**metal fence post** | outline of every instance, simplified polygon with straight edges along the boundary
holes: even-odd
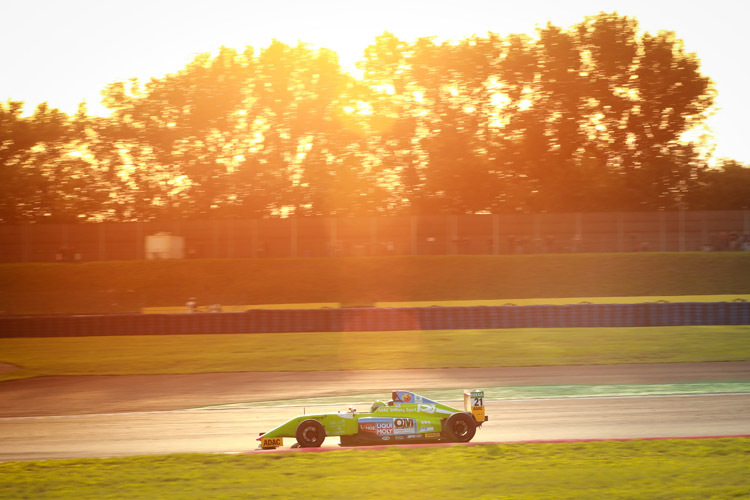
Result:
[[[219,241],[219,221],[213,220],[211,224],[212,230],[212,257],[217,259],[224,257],[219,254],[220,253],[219,248],[220,248]],[[177,234],[181,234],[178,231]]]
[[[25,225],[24,234],[22,262],[29,262],[30,260],[32,246],[33,236],[33,224]]]
[[[137,260],[144,260],[144,252],[145,252],[144,248],[143,231],[142,222],[137,222],[136,229],[136,251],[135,255]]]
[[[447,228],[448,240],[445,245],[446,253],[450,255],[454,255],[458,254],[458,238],[457,219],[457,215],[448,215],[446,220],[447,224]]]
[[[235,219],[229,219],[227,229],[228,234],[227,237],[227,246],[226,244],[227,252],[226,257],[232,259],[230,258],[234,258],[235,254],[234,248],[235,244]]]
[[[660,252],[667,252],[666,229],[666,215],[664,211],[659,211],[659,224],[660,246]]]
[[[106,261],[106,250],[105,243],[106,239],[105,228],[105,223],[100,223],[98,229],[98,261]]]
[[[290,233],[290,239],[291,237],[290,246],[290,253],[292,258],[296,258],[298,253],[298,233],[297,220],[296,216],[291,218]]]
[[[250,226],[250,237],[251,253],[250,251],[251,258],[258,258],[258,225],[259,223],[257,219],[252,219]]]
[[[329,217],[329,231],[330,235],[329,242],[329,249],[328,251],[329,257],[337,257],[337,222],[335,217]]]
[[[377,217],[371,217],[370,226],[370,251],[368,255],[379,255],[378,246],[377,228]]]
[[[686,229],[685,210],[683,206],[680,206],[678,213],[679,239],[679,252],[686,252]]]
[[[413,215],[410,218],[410,235],[411,251],[411,255],[418,255],[417,232],[417,216]]]
[[[69,238],[69,224],[65,223],[63,224],[62,225],[62,242],[61,246],[64,248],[68,248],[70,247]]]
[[[493,255],[497,255],[500,253],[499,236],[499,215],[496,214],[492,214],[492,251]]]

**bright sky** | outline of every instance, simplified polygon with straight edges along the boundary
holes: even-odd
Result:
[[[9,99],[25,101],[28,113],[42,100],[71,114],[85,98],[92,114],[100,113],[100,91],[109,83],[135,77],[145,80],[180,70],[198,53],[215,51],[219,46],[264,48],[275,38],[292,45],[302,41],[314,47],[326,47],[338,51],[343,65],[351,68],[377,36],[387,30],[408,41],[424,36],[436,36],[443,39],[461,39],[474,34],[532,32],[549,21],[565,28],[603,10],[638,18],[642,28],[654,33],[662,29],[675,31],[685,42],[686,48],[701,57],[703,72],[717,82],[719,110],[709,123],[717,139],[717,157],[729,157],[750,164],[750,144],[747,120],[750,110],[746,42],[750,3],[745,0],[712,0],[708,2],[688,2],[684,0],[483,0],[173,0],[0,0],[0,102]]]

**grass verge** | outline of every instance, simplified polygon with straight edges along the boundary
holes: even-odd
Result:
[[[731,294],[729,295],[696,295],[660,296],[602,297],[574,297],[519,299],[479,300],[428,301],[406,302],[376,302],[371,306],[383,308],[406,307],[430,307],[434,306],[451,307],[522,305],[564,305],[588,303],[595,304],[629,304],[661,302],[717,302],[750,301],[750,294]],[[278,304],[234,305],[222,305],[222,312],[242,312],[254,309],[308,309],[339,308],[342,304],[331,302],[326,303]],[[147,314],[177,314],[186,312],[186,305],[143,307],[140,313]],[[197,312],[211,312],[210,306],[198,306]]]
[[[155,374],[266,371],[295,371],[448,368],[469,367],[575,365],[677,362],[742,361],[750,360],[750,326],[681,326],[677,327],[534,329],[436,331],[291,333],[277,334],[187,335],[24,339],[18,338],[0,339],[0,361],[16,365],[22,369],[0,374],[0,380],[43,375]]]
[[[358,258],[181,260],[98,262],[74,264],[0,264],[0,313],[17,314],[109,312],[137,312],[147,306],[174,306],[184,304],[190,295],[197,297],[199,305],[219,304],[340,303],[345,306],[370,305],[378,301],[397,302],[542,298],[750,294],[750,252],[695,252],[686,253],[583,254],[381,257]]]
[[[519,306],[530,305],[566,305],[587,303],[596,304],[630,304],[664,302],[717,302],[750,301],[750,295],[744,294],[734,294],[730,295],[689,295],[667,296],[640,296],[618,297],[565,297],[486,300],[427,301],[409,302],[375,302],[374,307],[429,307],[433,306],[450,307],[492,306],[515,305]],[[171,310],[170,312],[184,312],[185,306]]]
[[[750,453],[750,438],[726,438],[718,439],[509,444],[442,447],[340,450],[323,453],[299,453],[232,455],[174,455],[109,459],[58,460],[38,462],[15,462],[0,464],[0,476],[5,498],[24,499],[174,499],[201,498],[224,499],[327,498],[332,499],[408,497],[412,499],[577,499],[711,499],[748,498],[747,463]]]

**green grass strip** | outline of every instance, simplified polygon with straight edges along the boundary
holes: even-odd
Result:
[[[113,262],[0,264],[0,313],[13,314],[115,312],[139,312],[143,306],[183,306],[190,296],[196,296],[200,306],[218,303],[229,305],[333,302],[347,306],[370,305],[376,302],[396,302],[522,299],[570,297],[618,297],[750,294],[750,252],[702,252],[642,253],[588,254],[423,256],[274,259],[181,259]]]
[[[698,302],[702,303],[721,302],[750,301],[750,295],[744,294],[732,294],[730,295],[689,295],[655,296],[601,297],[536,298],[514,299],[502,299],[435,301],[401,302],[375,302],[372,306],[381,308],[445,307],[499,306],[514,305],[553,305],[592,304],[630,304],[664,302]],[[333,302],[325,303],[269,304],[241,305],[230,305],[222,304],[222,312],[241,312],[253,309],[308,309],[339,308],[342,304]],[[156,307],[142,307],[141,312],[145,314],[174,314],[186,312],[186,305],[179,305]],[[210,312],[210,306],[198,306],[198,312]]]
[[[0,375],[0,380],[41,375],[157,374],[226,372],[457,368],[465,367],[580,365],[679,362],[741,361],[750,359],[750,326],[683,326],[677,327],[536,329],[370,332],[140,336],[21,339],[0,339],[0,360],[22,368]]]
[[[352,449],[318,453],[257,453],[246,455],[174,455],[109,459],[56,460],[39,462],[15,462],[0,464],[0,480],[4,498],[45,500],[174,499],[208,498],[215,499],[361,498],[458,499],[504,499],[511,500],[556,499],[563,500],[676,499],[725,499],[750,497],[747,467],[750,456],[750,438],[724,438],[718,439],[584,442],[576,443],[537,443],[417,448]]]
[[[687,295],[653,296],[603,297],[528,298],[514,299],[433,301],[403,302],[375,302],[375,307],[430,307],[434,306],[445,307],[498,306],[511,305],[521,306],[526,305],[566,305],[586,303],[597,304],[630,304],[664,302],[719,302],[750,301],[750,295],[744,294],[733,294],[729,295]],[[178,311],[184,311],[184,306]]]
[[[486,401],[499,400],[579,398],[596,397],[661,396],[670,395],[717,394],[727,394],[750,393],[750,382],[717,382],[709,383],[640,384],[597,385],[520,386],[506,387],[482,387]],[[375,400],[388,400],[391,392],[381,392],[338,396],[236,403],[208,406],[200,409],[235,409],[280,406],[328,406],[340,404],[345,405],[358,405],[365,409]],[[462,403],[462,393],[460,389],[422,390],[415,388],[409,388],[428,398],[445,403]]]

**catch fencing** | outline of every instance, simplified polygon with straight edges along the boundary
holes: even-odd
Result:
[[[354,308],[303,310],[253,310],[235,313],[135,314],[107,315],[13,316],[0,317],[0,337],[68,337],[91,336],[259,333],[397,331],[529,328],[614,327],[678,326],[691,325],[750,325],[750,302],[722,302],[718,303],[665,303],[502,306],[396,308]]]
[[[277,219],[194,220],[156,222],[0,225],[0,262],[88,261],[133,260],[155,257],[145,247],[146,237],[164,232],[183,239],[185,256],[196,258],[276,258],[416,255],[474,255],[652,251],[669,252],[750,249],[750,211],[683,211],[590,213],[486,214],[462,215],[353,217],[296,217]]]

